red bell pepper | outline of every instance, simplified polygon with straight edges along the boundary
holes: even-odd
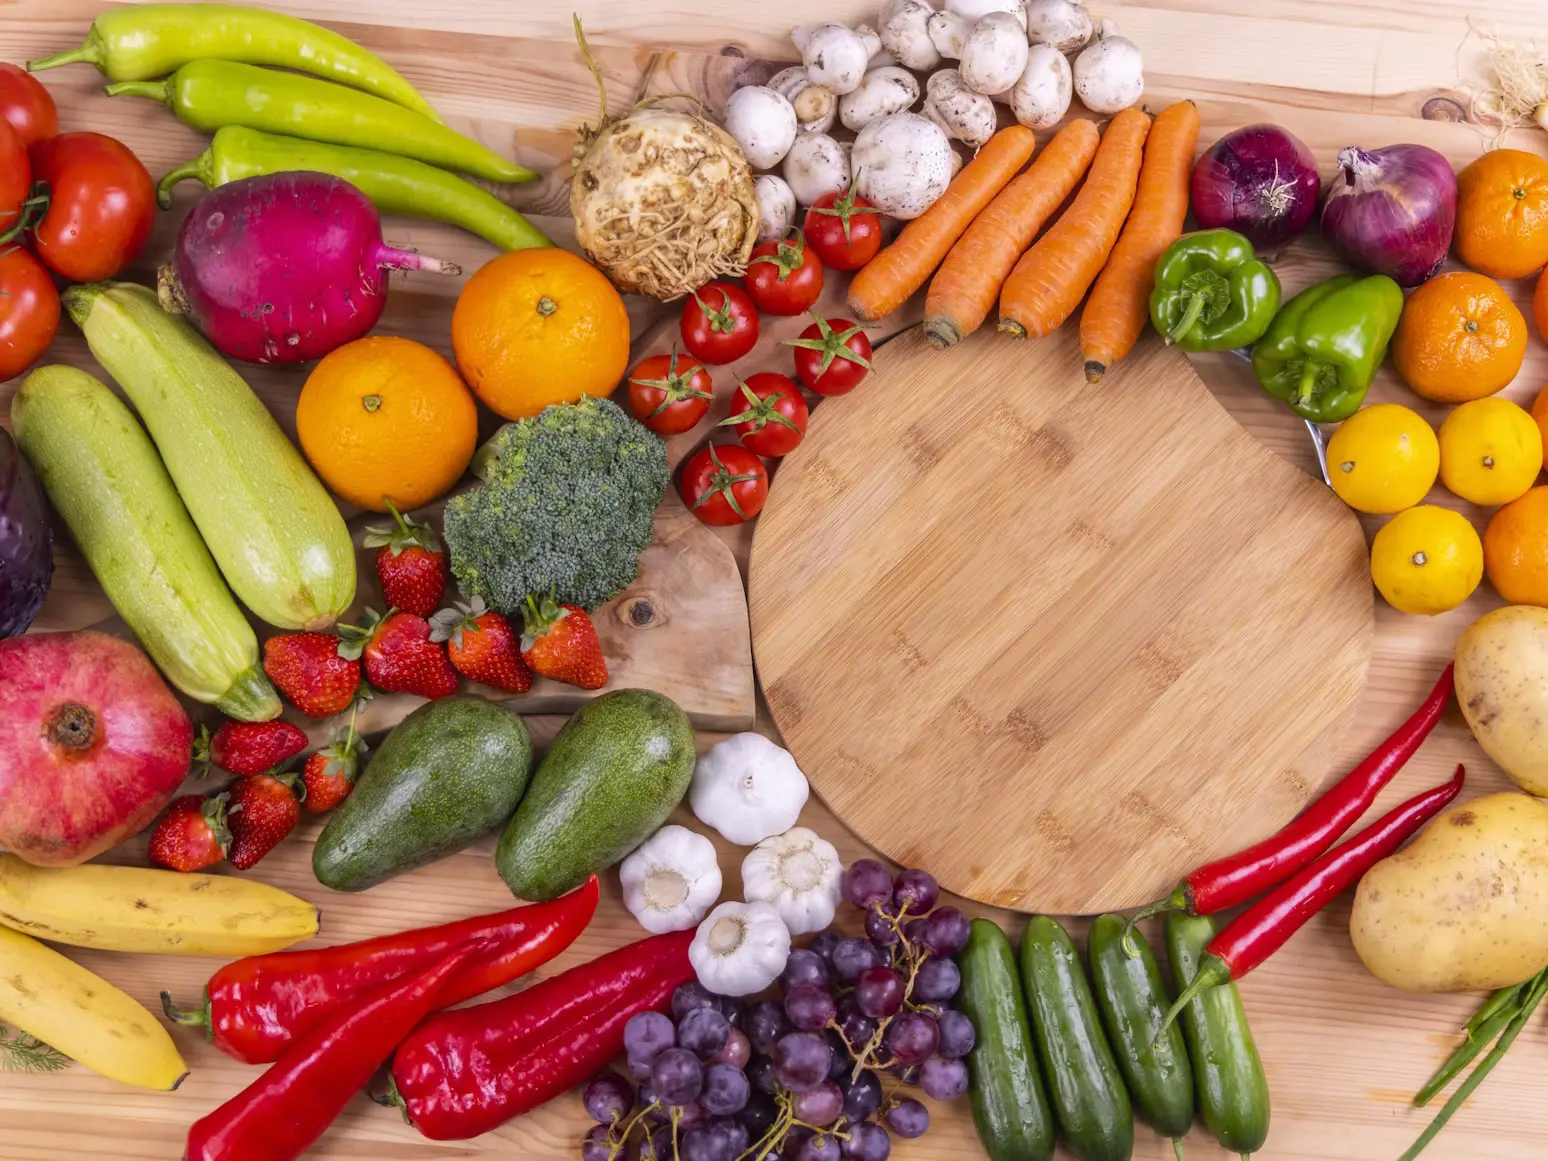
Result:
[[[471,945],[410,978],[387,985],[347,1011],[338,1012],[295,1039],[289,1051],[250,1086],[190,1127],[184,1161],[293,1161],[301,1156],[320,1136],[393,1051],[402,1038],[431,1010],[448,980],[476,950]]]
[[[434,1140],[458,1140],[478,1136],[576,1086],[622,1053],[624,1026],[632,1015],[647,1009],[664,1009],[676,987],[695,977],[688,956],[693,930],[656,936],[625,947],[495,1002],[438,1014],[414,1030],[395,1054],[389,1099],[424,1136]]]
[[[292,1041],[382,986],[426,970],[458,949],[477,943],[485,948],[449,979],[431,1010],[452,1006],[507,983],[547,962],[570,945],[591,920],[598,902],[599,886],[593,875],[584,886],[559,899],[442,925],[323,949],[288,951],[239,959],[219,969],[208,983],[203,1008],[190,1010],[174,1008],[169,992],[162,992],[163,1009],[175,1024],[203,1028],[221,1051],[248,1064],[272,1063]]]

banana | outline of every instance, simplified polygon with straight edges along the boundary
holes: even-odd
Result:
[[[170,1036],[146,1008],[121,990],[29,936],[0,927],[0,1024],[13,1026],[41,1040],[95,1072],[128,1085],[161,1091],[174,1090],[189,1072]]]
[[[276,951],[316,935],[319,914],[313,905],[266,884],[235,877],[105,865],[45,868],[31,866],[12,854],[0,853],[0,925],[49,941],[104,950],[202,956],[239,957]]]

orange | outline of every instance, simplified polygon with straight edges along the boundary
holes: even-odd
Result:
[[[619,293],[602,273],[577,255],[552,247],[511,251],[490,261],[472,276],[459,297],[452,319],[452,339],[457,362],[471,389],[491,409],[510,420],[534,416],[550,405],[575,402],[583,395],[610,396],[627,370],[630,339],[629,319]]]
[[[330,489],[359,508],[387,512],[387,498],[403,512],[417,508],[449,491],[465,471],[477,444],[477,404],[448,360],[426,346],[403,338],[378,336],[359,339],[337,348],[318,363],[306,381],[297,403],[297,426],[303,453]]]
[[[1540,431],[1544,446],[1545,462],[1548,462],[1548,387],[1545,387],[1537,396],[1531,410],[1531,415]]]
[[[1491,583],[1502,598],[1511,604],[1548,606],[1548,486],[1538,486],[1497,510],[1487,526],[1483,540],[1486,572]]]
[[[1460,403],[1494,394],[1509,384],[1521,368],[1526,349],[1527,329],[1524,317],[1497,282],[1472,271],[1440,274],[1417,288],[1407,300],[1391,345],[1393,363],[1399,375],[1418,395],[1435,402]]]
[[[1459,259],[1472,269],[1496,278],[1523,278],[1548,264],[1548,160],[1520,150],[1500,149],[1483,154],[1458,175],[1458,197],[1454,237]]]
[[[1548,268],[1545,268],[1543,274],[1539,277],[1535,288],[1532,305],[1534,319],[1540,336],[1548,341]]]

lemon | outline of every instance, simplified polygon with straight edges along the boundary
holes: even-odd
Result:
[[[1457,607],[1471,595],[1483,577],[1483,551],[1480,537],[1471,524],[1456,511],[1425,504],[1399,513],[1378,532],[1372,545],[1371,570],[1374,583],[1388,603],[1404,613],[1434,615]]]
[[[1421,502],[1433,484],[1439,471],[1440,451],[1436,433],[1420,415],[1397,404],[1380,404],[1359,411],[1339,426],[1327,446],[1327,466],[1335,493],[1355,510],[1375,514],[1394,514]]]
[[[1439,428],[1440,476],[1444,486],[1460,498],[1485,506],[1500,506],[1521,497],[1533,485],[1543,464],[1543,440],[1536,423],[1527,411],[1509,400],[1491,397],[1465,403],[1454,409]]]

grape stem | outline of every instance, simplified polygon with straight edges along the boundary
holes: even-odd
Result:
[[[620,1151],[626,1147],[630,1137],[638,1124],[652,1111],[660,1107],[660,1101],[656,1100],[635,1115],[624,1129],[620,1139],[613,1145],[609,1155],[609,1161],[617,1161]]]
[[[920,955],[904,932],[903,925],[909,914],[907,905],[903,906],[895,917],[886,915],[879,903],[872,903],[872,909],[890,924],[896,933],[908,971],[903,1000],[903,1009],[920,1010],[918,1006],[912,1004],[911,997],[918,971],[929,950]],[[852,1084],[865,1069],[882,1067],[873,1055],[881,1045],[886,1032],[897,1013],[882,1019],[862,1050],[858,1053],[836,1023],[829,1025],[836,1029],[856,1063],[851,1075]],[[893,948],[891,965],[894,970],[899,970],[898,950]]]

